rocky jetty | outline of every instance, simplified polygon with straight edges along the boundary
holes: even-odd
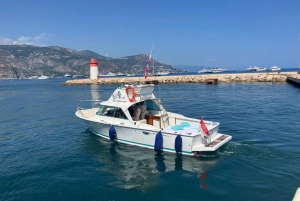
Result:
[[[161,84],[184,83],[206,83],[206,80],[211,79],[217,79],[219,83],[245,82],[286,82],[288,76],[292,76],[297,74],[297,72],[289,72],[279,73],[251,73],[229,74],[213,74],[205,75],[201,74],[197,75],[183,75],[171,76],[149,77],[146,79],[143,77],[128,77],[106,78],[101,78],[93,80],[89,79],[71,80],[66,81],[61,85],[95,85],[114,84],[137,83],[142,83],[157,82]]]

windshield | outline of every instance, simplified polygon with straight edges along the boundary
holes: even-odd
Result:
[[[112,106],[105,106],[101,105],[99,110],[98,110],[96,114],[102,116],[114,117],[116,118],[127,119],[127,117],[124,113],[121,108]]]

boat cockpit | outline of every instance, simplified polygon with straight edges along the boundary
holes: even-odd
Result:
[[[144,107],[145,109],[144,113],[155,115],[159,114],[162,110],[161,109],[158,105],[159,103],[159,99],[154,99],[156,100],[147,100],[133,103],[133,104],[123,110],[121,107],[116,106],[104,105],[100,105],[100,107],[96,114],[102,116],[107,116],[111,117],[122,118],[126,119],[133,120],[134,114],[134,109],[136,105],[136,104],[140,104],[143,102]],[[140,117],[140,120],[144,119],[144,117],[142,114]]]

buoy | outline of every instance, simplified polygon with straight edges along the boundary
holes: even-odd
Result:
[[[176,139],[175,140],[175,146],[174,144],[175,148],[175,150],[178,154],[178,152],[182,152],[182,139],[180,135],[177,135]]]
[[[156,151],[162,151],[163,143],[163,137],[161,133],[161,131],[159,131],[156,135],[154,147],[155,152]]]
[[[98,70],[98,63],[96,59],[92,58],[91,57],[90,64],[90,79],[98,79],[98,73],[99,75]]]
[[[109,136],[110,140],[112,140],[113,141],[116,137],[116,132],[113,126],[111,126],[109,130]]]

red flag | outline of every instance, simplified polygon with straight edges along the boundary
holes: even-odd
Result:
[[[145,71],[145,76],[144,74],[145,80],[148,76],[148,74],[149,68],[147,64]]]
[[[203,118],[201,118],[200,123],[201,127],[203,131],[206,135],[209,135],[209,132],[203,120]]]

